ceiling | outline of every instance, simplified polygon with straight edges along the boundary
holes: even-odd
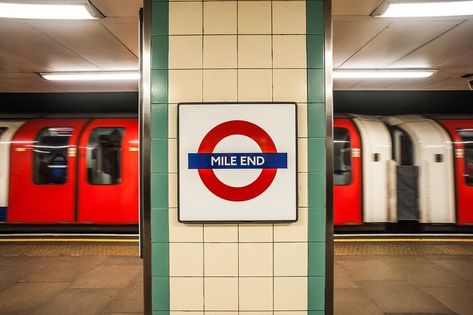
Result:
[[[429,68],[438,70],[432,77],[425,79],[385,79],[381,80],[335,79],[334,88],[340,90],[468,90],[467,81],[460,77],[467,73],[473,73],[473,19],[455,18],[402,19],[374,18],[369,15],[379,4],[382,0],[333,0],[334,44],[334,69],[379,68]],[[133,70],[138,68],[138,11],[142,4],[142,0],[91,0],[95,5],[107,18],[98,20],[78,21],[0,20],[0,92],[56,92],[79,91],[137,91],[137,83],[124,82],[100,83],[52,82],[38,77],[37,72],[92,70]]]

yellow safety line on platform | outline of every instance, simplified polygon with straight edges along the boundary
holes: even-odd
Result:
[[[110,243],[137,243],[140,241],[136,239],[80,239],[75,238],[67,239],[62,239],[58,238],[44,239],[46,238],[40,239],[35,239],[21,238],[23,239],[17,238],[14,238],[10,239],[0,239],[0,242],[10,242],[8,243],[15,242],[87,242]]]
[[[385,239],[387,238],[373,239],[366,239],[357,238],[353,239],[334,239],[334,242],[345,243],[352,243],[375,242],[447,242],[458,243],[456,242],[468,243],[473,242],[473,238],[467,239],[459,239],[447,238],[443,239],[435,238],[393,238]]]

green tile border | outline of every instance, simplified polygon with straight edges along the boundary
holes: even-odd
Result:
[[[151,169],[151,243],[152,305],[153,314],[170,315],[170,289],[169,266],[169,205],[168,194],[169,190],[168,157],[168,89],[169,21],[169,5],[168,0],[152,2],[152,12],[151,61]]]
[[[306,0],[306,27],[307,31],[306,40],[307,66],[307,94],[308,112],[307,116],[308,138],[308,231],[308,314],[314,315],[319,314],[324,314],[327,310],[325,306],[326,294],[326,212],[326,138],[325,69],[325,60],[324,11],[325,1]]]

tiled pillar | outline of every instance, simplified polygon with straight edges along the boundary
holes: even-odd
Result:
[[[152,94],[151,130],[152,142],[151,210],[152,242],[152,309],[155,314],[195,315],[206,314],[233,314],[284,315],[321,314],[325,313],[325,274],[326,174],[325,170],[326,138],[324,79],[324,1],[154,1],[152,8],[151,76]],[[298,173],[299,219],[295,224],[185,224],[177,222],[177,103],[184,102],[253,102],[291,101],[298,103]]]

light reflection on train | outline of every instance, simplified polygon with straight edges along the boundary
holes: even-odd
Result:
[[[473,119],[432,119],[419,116],[382,117],[347,115],[334,119],[334,225],[345,226],[413,221],[429,224],[473,225]],[[0,121],[0,221],[12,224],[57,224],[136,225],[138,221],[138,139],[137,120],[133,118],[103,118],[99,119],[33,119],[25,121]]]

